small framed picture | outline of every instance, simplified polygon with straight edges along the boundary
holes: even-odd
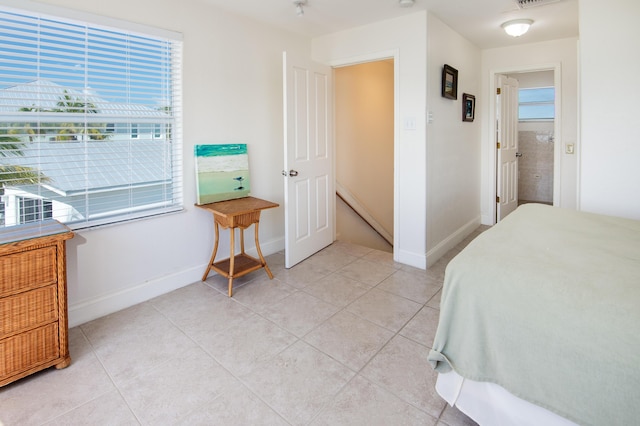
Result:
[[[442,96],[446,98],[456,100],[457,98],[458,76],[458,70],[446,64],[445,64],[443,68],[442,75]]]
[[[475,115],[475,100],[476,102],[475,96],[465,93],[463,94],[462,111],[462,121],[469,122],[473,122]]]

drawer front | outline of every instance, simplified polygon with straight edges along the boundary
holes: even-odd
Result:
[[[20,373],[47,362],[54,360],[59,357],[58,332],[58,323],[53,323],[0,341],[0,380]]]
[[[50,246],[0,257],[0,297],[31,288],[36,288],[55,283],[57,282],[56,247]]]
[[[7,337],[10,335],[58,320],[58,312],[57,289],[57,285],[50,285],[48,286],[21,293],[17,295],[0,299],[0,339]]]

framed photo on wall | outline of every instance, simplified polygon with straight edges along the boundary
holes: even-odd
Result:
[[[462,111],[462,121],[469,122],[473,122],[475,117],[475,96],[465,93],[463,94]]]
[[[445,64],[443,68],[442,75],[442,96],[446,98],[456,100],[457,98],[458,76],[458,70],[446,64]]]

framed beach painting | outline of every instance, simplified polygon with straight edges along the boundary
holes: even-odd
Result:
[[[197,200],[198,205],[245,197],[249,196],[250,190],[249,167],[247,148],[247,144],[206,144],[202,145],[195,145],[194,149],[195,157]]]

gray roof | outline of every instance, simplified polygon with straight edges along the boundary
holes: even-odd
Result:
[[[133,185],[154,184],[171,180],[170,166],[162,167],[170,164],[170,154],[161,145],[162,141],[89,141],[87,142],[66,142],[28,143],[22,150],[25,156],[17,157],[2,157],[2,163],[7,164],[26,166],[37,168],[52,181],[46,185],[69,196],[76,192],[82,192],[87,188],[92,191],[120,188]],[[34,165],[34,158],[40,156],[42,163]]]
[[[114,103],[101,98],[90,89],[83,91],[63,86],[47,80],[36,80],[31,82],[0,89],[0,112],[16,112],[25,107],[36,107],[46,110],[59,108],[58,103],[65,96],[69,96],[73,99],[80,99],[84,102],[92,104],[99,114],[135,117],[168,118],[168,114],[161,110],[138,104]],[[39,104],[34,105],[34,99],[37,95]]]

